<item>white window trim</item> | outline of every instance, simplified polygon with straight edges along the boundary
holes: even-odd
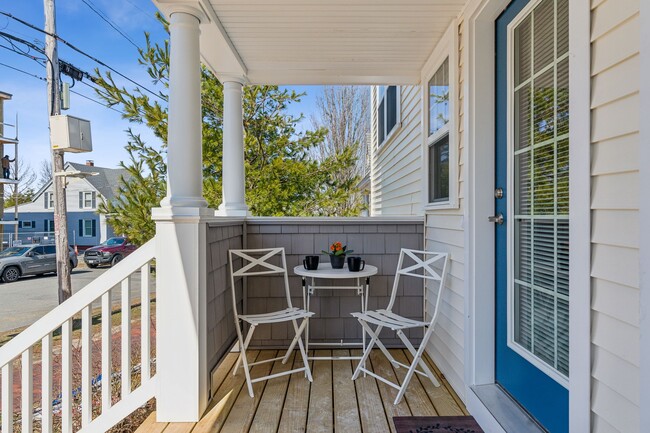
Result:
[[[402,128],[401,109],[401,85],[395,85],[396,89],[396,124],[386,136],[382,142],[379,142],[379,135],[376,136],[376,145],[378,149],[378,154],[382,153],[383,149],[387,147],[394,139]],[[379,116],[376,114],[382,101],[379,99],[379,87],[392,87],[387,85],[385,86],[376,86],[375,97],[374,115]],[[383,117],[384,115],[384,125],[386,125],[386,120],[387,110],[384,110]],[[378,116],[376,121],[377,126],[379,124]],[[383,92],[385,97],[387,92]]]
[[[36,228],[32,225],[32,220],[22,220],[21,223],[21,228],[24,229],[32,229]],[[26,226],[26,224],[29,224],[29,226]]]
[[[83,232],[81,235],[81,237],[86,237],[84,238],[93,237],[92,232],[92,219],[83,219],[82,228],[83,228]],[[89,222],[90,222],[90,233],[88,236],[86,233],[86,223]]]
[[[43,194],[45,194],[47,205],[45,208],[46,209],[53,209],[54,207],[54,196],[53,192],[47,191]]]
[[[92,202],[93,202],[92,198],[93,192],[91,191],[83,191],[82,194],[82,209],[93,209]],[[87,196],[88,194],[90,198],[89,200],[90,202],[90,206],[86,206]]]
[[[421,123],[423,140],[422,145],[423,176],[422,193],[422,200],[424,211],[432,211],[446,209],[458,209],[459,205],[458,194],[458,172],[459,168],[458,149],[457,109],[458,61],[458,22],[454,19],[447,29],[421,71],[421,92],[422,108]],[[430,80],[447,58],[449,66],[449,122],[429,137],[429,103],[428,84]],[[429,202],[429,147],[448,133],[449,137],[449,199],[433,202]]]

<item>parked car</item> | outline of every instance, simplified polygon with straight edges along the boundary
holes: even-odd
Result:
[[[0,252],[0,276],[4,282],[12,282],[18,280],[21,276],[32,275],[40,275],[48,273],[56,273],[56,249],[55,245],[28,244],[28,245],[13,246]],[[69,247],[70,268],[73,269],[77,266],[78,262],[76,254],[73,249]]]
[[[114,237],[108,239],[97,246],[87,249],[84,253],[84,261],[88,267],[95,268],[100,265],[107,264],[113,266],[137,249],[135,245],[131,243],[124,237]]]

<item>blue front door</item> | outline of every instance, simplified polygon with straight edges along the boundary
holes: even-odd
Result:
[[[496,220],[496,381],[545,428],[553,432],[568,432],[568,304],[569,300],[568,269],[568,172],[569,168],[568,103],[568,0],[514,0],[496,21],[496,174],[495,215],[503,215],[503,221]]]

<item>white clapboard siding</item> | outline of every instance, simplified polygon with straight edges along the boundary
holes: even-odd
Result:
[[[638,173],[639,125],[639,0],[601,0],[592,2],[591,38],[592,42],[592,93],[591,97],[592,119],[592,306],[592,432],[639,432],[639,316],[638,219],[639,183]]]
[[[378,147],[376,130],[377,120],[377,113],[374,95],[377,89],[373,89],[371,106],[372,112],[371,128],[372,162],[373,167],[371,178],[372,189],[371,206],[373,215],[406,215],[421,214],[422,202],[422,169],[421,108],[422,104],[420,86],[402,86],[400,95],[401,109],[401,126],[395,135],[386,143]]]
[[[427,211],[426,226],[426,249],[432,251],[450,252],[450,266],[446,292],[441,305],[440,318],[436,325],[436,331],[427,348],[428,352],[459,396],[464,399],[465,390],[464,375],[464,244],[462,191],[465,171],[462,163],[463,153],[463,94],[457,91],[457,98],[453,105],[456,110],[456,131],[451,137],[450,146],[457,145],[456,160],[451,162],[457,164],[457,191],[459,192],[458,209],[432,210]],[[458,52],[457,59],[462,59],[462,34],[464,23],[461,17],[458,27]],[[462,89],[462,61],[459,60],[456,79],[456,89]]]

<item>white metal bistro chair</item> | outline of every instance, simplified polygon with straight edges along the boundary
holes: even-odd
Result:
[[[314,313],[293,306],[291,300],[284,248],[271,248],[269,249],[255,249],[229,250],[229,260],[234,317],[240,350],[240,354],[234,369],[234,375],[238,371],[240,362],[243,366],[246,378],[249,395],[253,397],[253,383],[281,376],[304,371],[307,378],[311,383],[312,377],[304,345],[301,336],[307,324],[308,320]],[[282,357],[251,363],[247,362],[246,350],[258,325],[286,322],[292,322],[303,361],[304,367],[252,379],[250,375],[250,367],[254,365],[281,360],[286,363],[289,354]],[[288,306],[286,309],[258,314],[243,315],[238,313],[235,289],[235,279],[250,276],[279,275],[283,275],[285,291]],[[238,270],[233,269],[233,258],[243,258],[242,266]],[[268,262],[277,256],[281,257],[281,267]],[[248,323],[250,327],[244,340],[243,336],[243,329],[244,323]],[[297,321],[303,319],[299,327]]]
[[[424,350],[433,332],[439,311],[448,263],[448,253],[442,253],[401,249],[391,296],[387,308],[363,313],[351,313],[358,320],[371,339],[353,375],[352,380],[356,380],[362,372],[367,374],[397,389],[398,394],[393,404],[398,404],[402,398],[414,373],[418,373],[429,378],[436,387],[441,385],[422,358]],[[430,321],[419,321],[403,317],[392,312],[401,276],[420,278],[438,283],[439,287]],[[376,344],[392,364],[397,368],[402,367],[409,369],[401,386],[369,370],[365,366],[368,356]],[[380,333],[383,328],[388,328],[396,332],[398,336],[409,350],[413,357],[411,365],[402,364],[394,359],[379,338]],[[425,332],[417,351],[402,330],[424,326]],[[405,257],[409,257],[414,264],[405,265]],[[374,331],[370,325],[376,325]],[[418,364],[423,371],[417,369]],[[426,305],[426,295],[423,303]]]

